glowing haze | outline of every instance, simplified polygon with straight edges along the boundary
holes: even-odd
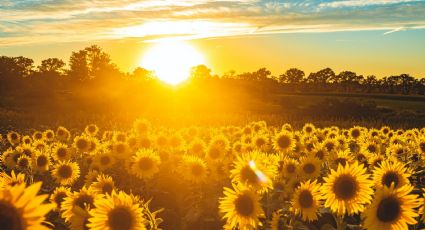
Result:
[[[104,0],[100,1],[70,0],[45,1],[41,0],[25,1],[3,0],[0,4],[0,55],[16,56],[21,55],[33,58],[36,62],[49,57],[58,57],[67,61],[71,51],[79,50],[91,44],[98,44],[111,54],[111,58],[124,71],[131,71],[141,64],[147,67],[159,68],[158,64],[149,63],[145,56],[156,56],[151,50],[156,49],[158,43],[183,41],[192,56],[190,63],[202,62],[219,74],[233,69],[238,72],[255,70],[261,67],[267,67],[276,75],[291,67],[297,67],[308,72],[331,66],[335,71],[351,70],[361,74],[374,74],[380,77],[405,72],[420,78],[425,75],[425,0],[341,0],[337,1],[325,0],[314,1],[309,0],[267,1],[246,0],[232,1],[209,0],[121,1]],[[167,59],[177,54],[168,51]]]

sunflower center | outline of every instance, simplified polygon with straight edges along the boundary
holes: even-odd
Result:
[[[86,194],[82,194],[84,195],[80,195],[75,201],[75,205],[83,209],[85,209],[87,207],[93,207],[93,203],[94,201],[93,196],[88,195]]]
[[[144,171],[148,170],[152,168],[154,164],[152,160],[153,159],[151,159],[147,157],[143,157],[139,159],[138,163],[139,169],[144,170]]]
[[[100,162],[102,165],[106,165],[110,163],[110,158],[107,156],[103,156],[100,158]]]
[[[264,143],[266,143],[264,139],[260,138],[259,137],[256,141],[256,146],[260,147],[264,145],[266,144]]]
[[[235,201],[235,208],[237,212],[241,215],[245,217],[251,216],[253,214],[254,210],[254,205],[253,201],[249,195],[243,194],[244,195],[239,195]]]
[[[72,166],[66,165],[62,165],[60,168],[59,166],[58,173],[61,178],[70,178],[72,175],[72,171],[73,171],[71,167]]]
[[[294,173],[296,169],[296,166],[292,164],[290,164],[286,166],[286,171],[289,173]]]
[[[310,174],[314,173],[316,168],[314,164],[310,163],[308,163],[303,166],[303,171],[308,174]]]
[[[200,175],[202,174],[204,170],[202,169],[204,169],[201,165],[197,164],[193,164],[195,165],[192,165],[191,170],[192,174],[195,175]]]
[[[215,147],[211,149],[210,150],[209,154],[212,159],[215,159],[219,157],[220,155],[220,150],[217,148]]]
[[[367,148],[369,152],[374,153],[376,152],[376,146],[374,145],[369,145]]]
[[[15,207],[8,203],[4,201],[0,201],[0,225],[2,229],[15,230],[23,230],[24,228],[24,224],[18,211]]]
[[[84,139],[78,139],[76,143],[77,148],[81,150],[84,149],[86,149],[87,148],[89,143]]]
[[[334,144],[335,143],[329,142],[325,144],[325,146],[328,151],[332,151],[333,150],[335,146]]]
[[[64,158],[67,154],[67,150],[66,149],[61,147],[62,148],[58,148],[57,152],[57,156],[60,158]]]
[[[356,138],[360,136],[360,131],[356,129],[354,131],[353,129],[351,133],[352,137]]]
[[[58,206],[60,208],[62,203],[66,196],[66,193],[65,192],[61,192],[57,194],[56,195],[54,199],[55,202]]]
[[[379,203],[377,210],[377,216],[380,221],[385,222],[391,222],[395,220],[399,217],[401,213],[401,209],[399,201],[394,197],[391,196],[384,199]]]
[[[29,165],[29,162],[27,158],[21,158],[19,161],[18,165],[20,166],[18,167],[25,168]]]
[[[338,199],[348,200],[352,198],[356,195],[357,191],[357,185],[355,179],[349,175],[342,175],[336,179],[333,186],[333,192],[334,192]]]
[[[278,138],[277,142],[279,147],[283,149],[285,149],[289,147],[291,143],[291,141],[289,137],[287,136],[282,136]]]
[[[242,167],[241,174],[241,180],[250,184],[255,184],[259,181],[256,173],[251,169],[252,168],[248,165],[243,168]]]
[[[108,224],[111,230],[128,230],[132,228],[133,222],[133,218],[131,213],[127,208],[121,207],[117,207],[113,209],[108,213]]]
[[[299,195],[298,199],[299,203],[302,208],[310,208],[313,204],[313,197],[311,193],[312,192],[306,191],[308,190],[303,190]]]
[[[116,147],[116,152],[120,154],[120,153],[124,153],[126,150],[125,146],[123,145],[125,144],[119,143],[121,144],[117,144]]]
[[[25,149],[21,152],[27,156],[31,157],[32,156],[32,152],[31,149]]]
[[[399,182],[398,174],[397,173],[393,171],[388,171],[390,172],[385,173],[382,178],[382,185],[387,185],[385,186],[390,187],[392,183],[394,183],[394,187],[398,187],[397,186]]]
[[[111,194],[113,190],[113,187],[111,183],[105,183],[102,187],[102,192],[104,193]]]
[[[38,157],[36,162],[37,164],[37,166],[42,167],[46,166],[48,162],[46,157],[42,155],[43,156],[40,156]]]

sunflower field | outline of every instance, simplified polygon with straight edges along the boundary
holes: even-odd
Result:
[[[281,126],[269,126],[263,121],[252,122],[243,126],[194,126],[179,128],[172,128],[155,125],[144,119],[137,119],[128,130],[104,130],[95,124],[87,125],[84,130],[70,129],[61,126],[55,129],[39,130],[12,130],[0,138],[0,229],[13,230],[32,229],[92,229],[131,230],[154,229],[393,229],[420,229],[425,227],[423,168],[425,161],[425,128],[417,129],[368,128],[357,126],[347,129],[335,126],[318,128],[309,122],[298,129],[286,123]]]

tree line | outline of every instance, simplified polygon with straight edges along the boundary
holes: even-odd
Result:
[[[109,54],[105,52],[97,44],[72,53],[67,64],[59,58],[49,58],[41,61],[40,65],[35,66],[33,59],[21,56],[17,57],[0,56],[0,92],[18,91],[39,88],[47,90],[52,89],[69,89],[75,87],[111,86],[118,82],[140,83],[152,81],[157,81],[155,73],[139,66],[132,73],[126,73],[120,70],[112,61]],[[314,92],[319,91],[353,93],[379,93],[412,95],[425,95],[425,78],[416,78],[408,74],[393,75],[380,78],[373,75],[363,76],[351,71],[344,71],[337,73],[329,67],[321,70],[307,74],[302,70],[295,68],[291,68],[279,75],[274,75],[265,67],[253,72],[236,73],[235,71],[230,71],[220,76],[212,75],[212,70],[203,64],[192,68],[191,79],[212,79],[225,82],[233,81],[252,82],[269,85],[289,91]]]

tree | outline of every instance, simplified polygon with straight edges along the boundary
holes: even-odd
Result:
[[[154,78],[154,72],[141,67],[137,67],[133,72],[131,78],[132,76],[132,79],[144,81],[150,80]]]
[[[253,73],[253,76],[255,80],[267,80],[271,74],[271,71],[267,70],[269,69],[264,68],[260,68],[260,69]]]
[[[372,92],[374,89],[378,87],[380,83],[375,75],[369,75],[363,80],[362,85],[366,87],[366,91],[368,92]]]
[[[206,66],[202,64],[191,68],[191,78],[210,78],[212,77],[211,73],[211,69],[210,69]]]
[[[65,62],[60,59],[56,58],[47,58],[49,59],[42,60],[41,64],[38,67],[39,72],[44,75],[55,76],[60,76],[63,72],[64,71],[63,69],[65,65]]]
[[[106,53],[97,45],[93,45],[77,52],[73,52],[70,58],[70,63],[69,61],[70,69],[68,75],[75,79],[83,81],[94,79],[101,76],[105,77],[112,76],[116,73],[119,72],[114,64],[111,63],[110,56]]]
[[[279,81],[282,83],[293,83],[297,84],[302,82],[305,76],[305,72],[296,68],[289,68],[284,74],[280,75]]]

